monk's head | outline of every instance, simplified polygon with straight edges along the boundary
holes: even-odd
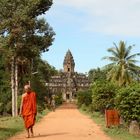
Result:
[[[25,92],[27,92],[27,93],[31,91],[31,89],[30,85],[25,85],[24,88]]]

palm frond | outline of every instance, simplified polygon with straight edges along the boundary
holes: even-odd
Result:
[[[129,55],[131,51],[132,47],[133,46],[129,46],[126,50],[124,59],[125,57],[126,59]]]
[[[140,53],[135,53],[137,54],[134,54],[130,56],[127,57],[126,60],[133,59],[131,58],[136,58],[136,56],[140,56]]]
[[[126,47],[124,46],[126,46],[124,42],[122,41],[120,41],[119,45],[119,49],[120,55],[119,53],[120,59],[124,59],[125,57]]]
[[[118,61],[118,58],[109,56],[106,56],[101,59],[104,59],[111,61],[116,62]]]
[[[133,63],[129,63],[129,69],[132,68],[136,70],[140,70],[140,67],[136,65]]]
[[[132,77],[128,71],[126,71],[124,78],[125,79],[124,84],[130,84],[132,80]]]
[[[113,44],[115,47],[117,53],[119,54],[120,52],[118,47],[115,42],[114,44],[113,42]]]
[[[116,47],[109,48],[108,51],[109,52],[113,55],[111,56],[106,56],[102,58],[105,59],[106,59],[113,62],[105,66],[110,68],[107,70],[109,71],[107,75],[107,79],[109,80],[119,82],[117,83],[121,86],[122,85],[128,84],[134,79],[133,77],[138,75],[138,74],[140,71],[140,67],[135,64],[138,62],[140,62],[134,58],[137,56],[140,56],[140,53],[135,53],[137,54],[130,55],[131,53],[132,48],[134,45],[126,47],[126,43],[124,41],[120,41],[119,46],[117,46],[114,42],[114,46]]]
[[[140,61],[132,59],[130,59],[126,62],[129,63],[135,63],[133,64],[140,62]]]
[[[119,56],[115,47],[111,47],[113,48],[109,48],[107,51],[111,53],[112,53],[112,54],[114,57],[118,57],[119,59]]]
[[[105,69],[109,69],[107,68],[115,67],[113,66],[117,64],[113,62],[113,63],[108,64],[103,67]]]

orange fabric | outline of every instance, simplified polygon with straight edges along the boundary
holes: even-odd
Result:
[[[109,127],[112,125],[118,126],[120,123],[120,119],[119,114],[117,110],[107,110],[105,111],[106,121],[106,126]]]
[[[26,96],[23,97],[22,113],[22,115],[24,120],[25,126],[27,128],[28,128],[34,125],[35,121],[36,111],[37,113],[36,104],[36,94],[33,92],[29,92],[31,93],[27,93]]]
[[[35,121],[35,115],[33,114],[28,116],[23,116],[24,122],[25,127],[28,128],[29,128],[34,125]]]

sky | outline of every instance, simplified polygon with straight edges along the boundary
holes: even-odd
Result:
[[[123,40],[127,46],[131,45],[135,45],[132,50],[132,54],[135,53],[140,52],[140,18],[139,20],[140,14],[140,0],[53,0],[53,4],[51,8],[45,13],[44,17],[56,33],[55,39],[52,46],[50,46],[49,51],[43,54],[42,55],[42,59],[47,61],[58,70],[63,69],[63,63],[66,52],[70,49],[74,58],[75,64],[75,71],[83,73],[87,72],[91,69],[104,66],[110,62],[101,59],[105,56],[110,56],[106,49],[113,47],[113,43],[119,44],[120,40]],[[140,61],[140,56],[136,58]],[[137,64],[140,65],[140,63]]]

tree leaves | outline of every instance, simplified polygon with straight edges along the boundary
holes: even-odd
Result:
[[[138,120],[136,121],[140,122],[140,115],[139,117],[140,111],[140,84],[138,83],[134,83],[129,86],[124,88],[122,88],[120,89],[115,99],[116,103],[116,106],[119,110],[121,115],[125,120],[128,123],[132,121],[133,120]]]
[[[6,61],[4,61],[6,65],[11,66],[11,58],[15,58],[13,59],[16,60],[16,64],[18,65],[18,72],[20,87],[23,84],[24,78],[27,79],[31,76],[31,61],[32,59],[36,59],[36,56],[40,58],[40,54],[43,52],[48,51],[48,47],[52,46],[51,45],[54,40],[54,36],[55,34],[52,28],[47,22],[43,19],[38,18],[38,16],[43,14],[50,8],[52,4],[52,0],[0,0],[0,52],[4,52],[5,54]],[[16,87],[18,86],[14,86],[12,87]]]
[[[130,55],[132,48],[134,45],[126,47],[126,43],[125,43],[122,41],[120,41],[118,47],[114,42],[114,47],[108,49],[108,52],[112,54],[112,56],[107,56],[102,59],[106,59],[112,62],[110,66],[111,68],[109,72],[107,77],[112,81],[114,81],[118,82],[118,86],[119,84],[120,86],[130,84],[132,81],[137,79],[138,75],[138,68],[140,71],[140,69],[135,63],[138,61],[134,59],[138,56],[140,55],[140,53],[135,53],[137,54]]]

